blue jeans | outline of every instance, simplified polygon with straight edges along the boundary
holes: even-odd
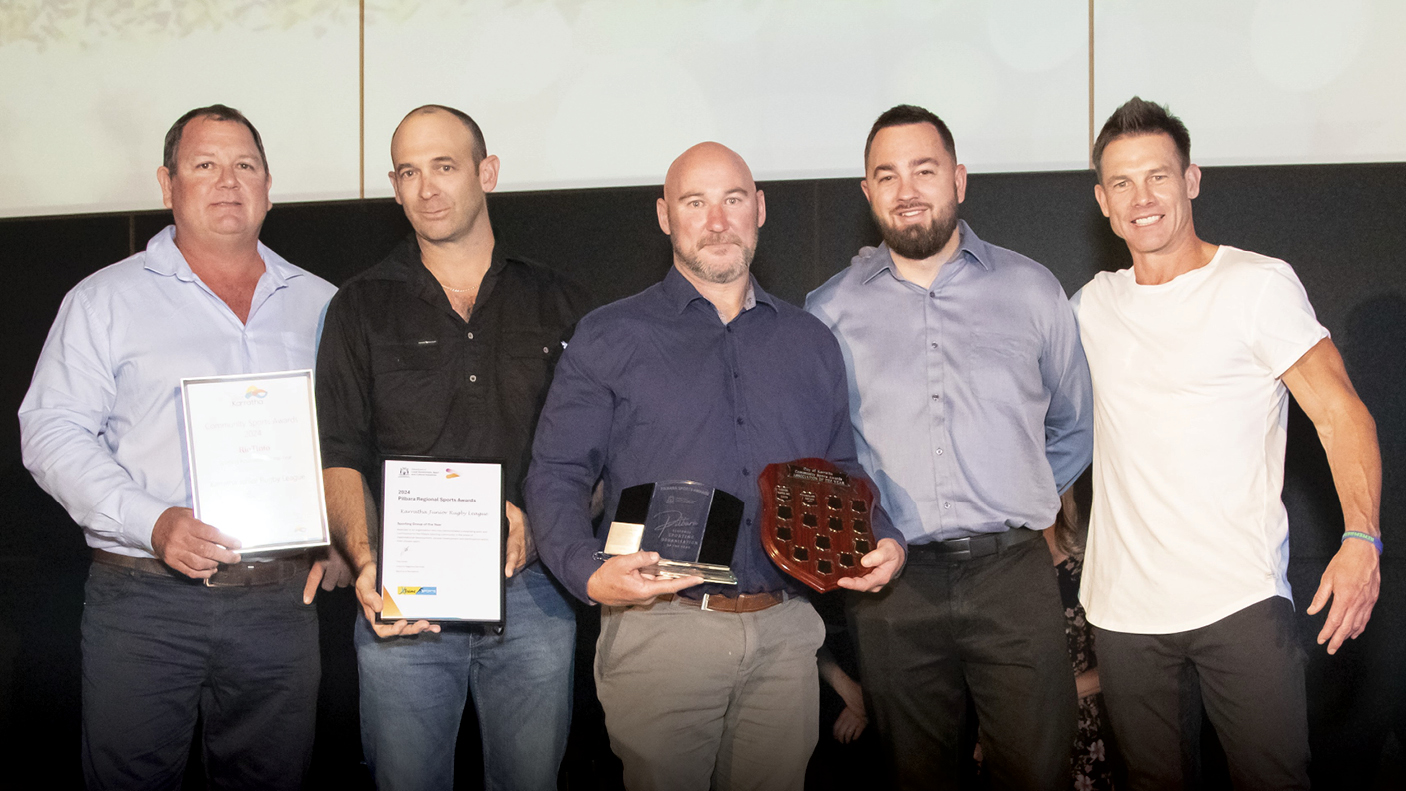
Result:
[[[575,613],[563,593],[537,562],[508,579],[505,631],[497,636],[491,628],[446,625],[440,634],[426,633],[410,638],[378,639],[362,614],[358,613],[355,640],[359,667],[363,748],[379,789],[452,789],[455,746],[464,706],[471,692],[479,720],[485,768],[484,789],[555,789],[570,726],[575,638]]]

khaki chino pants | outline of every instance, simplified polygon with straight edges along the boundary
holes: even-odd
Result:
[[[623,762],[625,786],[632,791],[663,790],[767,791],[803,788],[806,766],[818,739],[818,681],[816,653],[825,636],[824,624],[808,601],[797,598],[752,614],[712,613],[676,599],[647,606],[604,608],[595,664],[597,688],[613,750]]]

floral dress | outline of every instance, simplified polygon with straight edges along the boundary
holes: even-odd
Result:
[[[1102,699],[1100,693],[1079,699],[1078,731],[1072,755],[1072,787],[1077,791],[1101,791],[1114,788],[1107,754],[1106,725],[1102,710]],[[1082,569],[1082,560],[1071,557],[1056,566],[1056,570],[1065,614],[1068,649],[1076,676],[1098,665],[1094,651],[1092,628],[1085,619],[1085,612],[1077,599]]]

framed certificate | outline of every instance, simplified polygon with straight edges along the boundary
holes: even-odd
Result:
[[[246,554],[328,545],[329,538],[311,370],[181,379],[181,386],[189,469],[195,517],[240,540],[240,553]]]
[[[505,617],[505,576],[506,529],[502,462],[400,456],[383,460],[383,474],[380,540],[378,550],[378,587],[384,602],[378,621],[418,620],[502,623]]]

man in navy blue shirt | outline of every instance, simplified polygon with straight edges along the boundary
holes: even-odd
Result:
[[[541,556],[566,587],[585,602],[605,606],[594,671],[613,750],[623,760],[626,786],[632,789],[803,788],[804,771],[818,734],[818,683],[815,653],[825,637],[823,624],[797,584],[770,562],[758,539],[760,500],[757,477],[767,464],[820,456],[844,465],[856,465],[843,361],[834,338],[818,320],[764,292],[748,272],[766,207],[744,160],[720,144],[705,142],[686,151],[669,169],[657,216],[674,249],[674,265],[662,283],[585,316],[562,356],[540,420],[525,492]],[[740,497],[745,507],[732,564],[738,586],[701,585],[699,579],[661,580],[641,571],[658,560],[656,553],[638,552],[601,561],[594,557],[603,544],[592,532],[588,502],[598,479],[604,483],[607,518],[614,513],[622,488],[664,480],[693,480]],[[902,537],[876,509],[877,548],[860,561],[872,571],[842,584],[861,590],[878,590],[890,580],[905,559]]]
[[[1054,523],[1060,495],[1090,463],[1092,444],[1091,384],[1073,313],[1055,276],[1033,260],[982,241],[957,215],[967,184],[950,132],[940,118],[921,108],[901,104],[878,117],[866,144],[863,189],[885,244],[860,251],[850,266],[807,297],[807,307],[839,337],[850,379],[851,415],[860,460],[875,476],[885,506],[911,546],[908,568],[902,580],[878,596],[852,596],[848,614],[858,642],[861,678],[901,788],[956,787],[961,763],[972,754],[963,737],[968,693],[976,703],[985,763],[995,788],[1067,788],[1076,717],[1074,680],[1065,645],[1064,617],[1049,550],[1037,531]]]

